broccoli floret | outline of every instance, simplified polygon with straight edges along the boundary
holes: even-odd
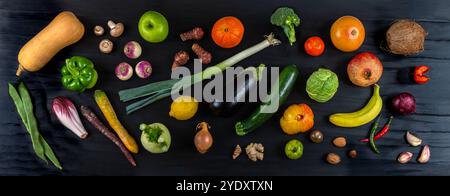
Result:
[[[295,27],[298,27],[300,24],[300,20],[298,16],[294,11],[292,8],[286,7],[280,7],[272,14],[271,19],[271,23],[274,25],[282,27],[285,33],[288,38],[291,45],[296,42],[295,31]]]

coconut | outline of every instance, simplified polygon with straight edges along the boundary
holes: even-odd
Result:
[[[386,33],[386,38],[387,46],[390,52],[394,54],[403,55],[410,55],[418,53],[424,50],[424,43],[427,33],[423,27],[415,21],[403,19],[404,20],[399,20],[393,23],[389,28]]]

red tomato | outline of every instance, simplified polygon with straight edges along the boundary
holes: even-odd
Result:
[[[312,56],[319,56],[324,53],[325,45],[323,41],[320,37],[316,36],[314,36],[309,38],[308,38],[305,43],[304,46],[306,53]]]

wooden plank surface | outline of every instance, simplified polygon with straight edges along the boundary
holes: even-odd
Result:
[[[240,1],[236,0],[194,1],[140,1],[98,0],[92,1],[22,0],[10,1],[0,0],[0,90],[0,175],[450,175],[450,91],[448,87],[450,80],[449,52],[450,48],[450,2],[443,0],[422,1],[418,0],[337,1],[329,0],[311,1]],[[303,21],[297,32],[297,44],[291,47],[287,44],[268,49],[242,62],[241,67],[263,63],[272,66],[298,65],[300,72],[300,79],[283,110],[291,103],[308,103],[315,112],[316,128],[322,130],[325,135],[325,142],[319,145],[308,142],[307,135],[287,136],[282,133],[278,123],[280,112],[256,132],[244,137],[235,136],[233,124],[248,115],[248,111],[242,111],[232,118],[214,118],[204,106],[193,120],[186,121],[176,121],[168,116],[171,99],[165,99],[131,115],[125,115],[125,104],[120,102],[117,94],[119,90],[169,78],[173,54],[182,49],[189,50],[190,44],[179,41],[177,34],[195,26],[201,26],[209,32],[215,20],[223,16],[232,15],[239,17],[245,25],[246,30],[243,42],[234,49],[221,49],[214,44],[209,36],[199,43],[214,53],[213,64],[262,40],[262,35],[274,32],[286,43],[281,30],[271,25],[269,19],[273,10],[282,5],[294,7]],[[138,168],[132,168],[114,145],[91,126],[85,123],[90,135],[87,139],[82,141],[58,123],[50,112],[50,103],[54,97],[62,95],[69,97],[78,105],[83,104],[91,106],[99,114],[93,99],[93,90],[80,94],[67,91],[61,88],[59,69],[66,58],[74,55],[86,56],[93,60],[99,72],[100,78],[96,87],[107,92],[123,123],[137,139],[140,134],[138,128],[139,123],[161,122],[168,125],[173,137],[173,145],[168,153],[160,155],[149,154],[142,149],[136,157]],[[378,156],[371,153],[369,147],[356,141],[367,134],[370,125],[352,129],[338,128],[330,124],[327,119],[331,113],[356,110],[365,104],[371,94],[371,88],[360,88],[351,84],[346,73],[346,64],[355,53],[343,53],[336,50],[331,44],[328,31],[333,21],[343,15],[354,15],[362,20],[366,28],[366,41],[359,51],[371,51],[381,59],[385,70],[380,83],[382,96],[386,103],[393,95],[402,92],[411,92],[417,98],[417,114],[395,118],[391,132],[378,142],[382,154]],[[55,150],[65,169],[61,172],[40,162],[34,154],[29,137],[24,128],[7,93],[7,83],[20,81],[15,75],[17,63],[17,54],[21,46],[50,21],[58,13],[64,10],[73,11],[87,27],[85,37],[77,44],[61,51],[42,71],[30,74],[26,73],[20,78],[28,85],[36,106],[36,111],[41,132]],[[389,55],[378,48],[385,31],[391,22],[401,18],[410,18],[419,22],[429,33],[425,46],[425,52],[408,58]],[[121,52],[122,45],[131,40],[137,40],[142,44],[144,52],[141,59],[148,59],[154,66],[154,74],[148,81],[134,78],[126,82],[119,81],[113,74],[115,65],[123,61],[135,64],[138,60],[128,60]],[[339,91],[330,102],[320,104],[309,99],[305,91],[306,78],[319,67],[327,67],[338,74],[340,81]],[[146,44],[138,34],[137,22],[142,13],[148,10],[157,10],[168,18],[170,25],[170,35],[163,44]],[[423,166],[414,162],[407,165],[396,164],[395,158],[402,151],[409,150],[417,154],[420,149],[408,147],[403,138],[406,129],[417,132],[431,148],[431,162]],[[110,19],[126,23],[126,31],[123,37],[113,40],[117,47],[111,55],[99,54],[97,47],[101,39],[93,36],[92,29],[97,24],[104,24]],[[431,65],[431,81],[423,86],[399,84],[396,78],[397,72],[403,68],[422,64]],[[210,122],[215,141],[213,149],[206,155],[197,154],[193,145],[196,124],[202,120]],[[251,142],[261,142],[266,146],[265,161],[253,163],[243,157],[233,162],[230,157],[235,144],[245,145]],[[303,52],[302,45],[306,38],[313,35],[323,36],[327,46],[325,54],[318,58],[309,57]],[[305,150],[302,159],[295,161],[286,160],[283,151],[285,142],[295,137],[304,142]],[[344,158],[340,166],[330,166],[323,161],[325,153],[336,152],[343,156],[351,148],[358,149],[359,159],[351,160]],[[331,140],[338,135],[349,138],[349,147],[343,150],[332,147]],[[383,114],[386,118],[390,112],[384,108]]]

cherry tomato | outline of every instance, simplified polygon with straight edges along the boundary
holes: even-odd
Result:
[[[323,41],[320,37],[316,36],[314,36],[309,38],[308,38],[305,43],[304,46],[306,53],[312,56],[319,56],[324,53],[325,45]]]
[[[343,16],[334,22],[331,28],[330,33],[331,39],[334,46],[338,49],[344,52],[351,52],[355,51],[360,48],[363,43],[365,39],[365,29],[362,23],[358,18],[351,16]]]

